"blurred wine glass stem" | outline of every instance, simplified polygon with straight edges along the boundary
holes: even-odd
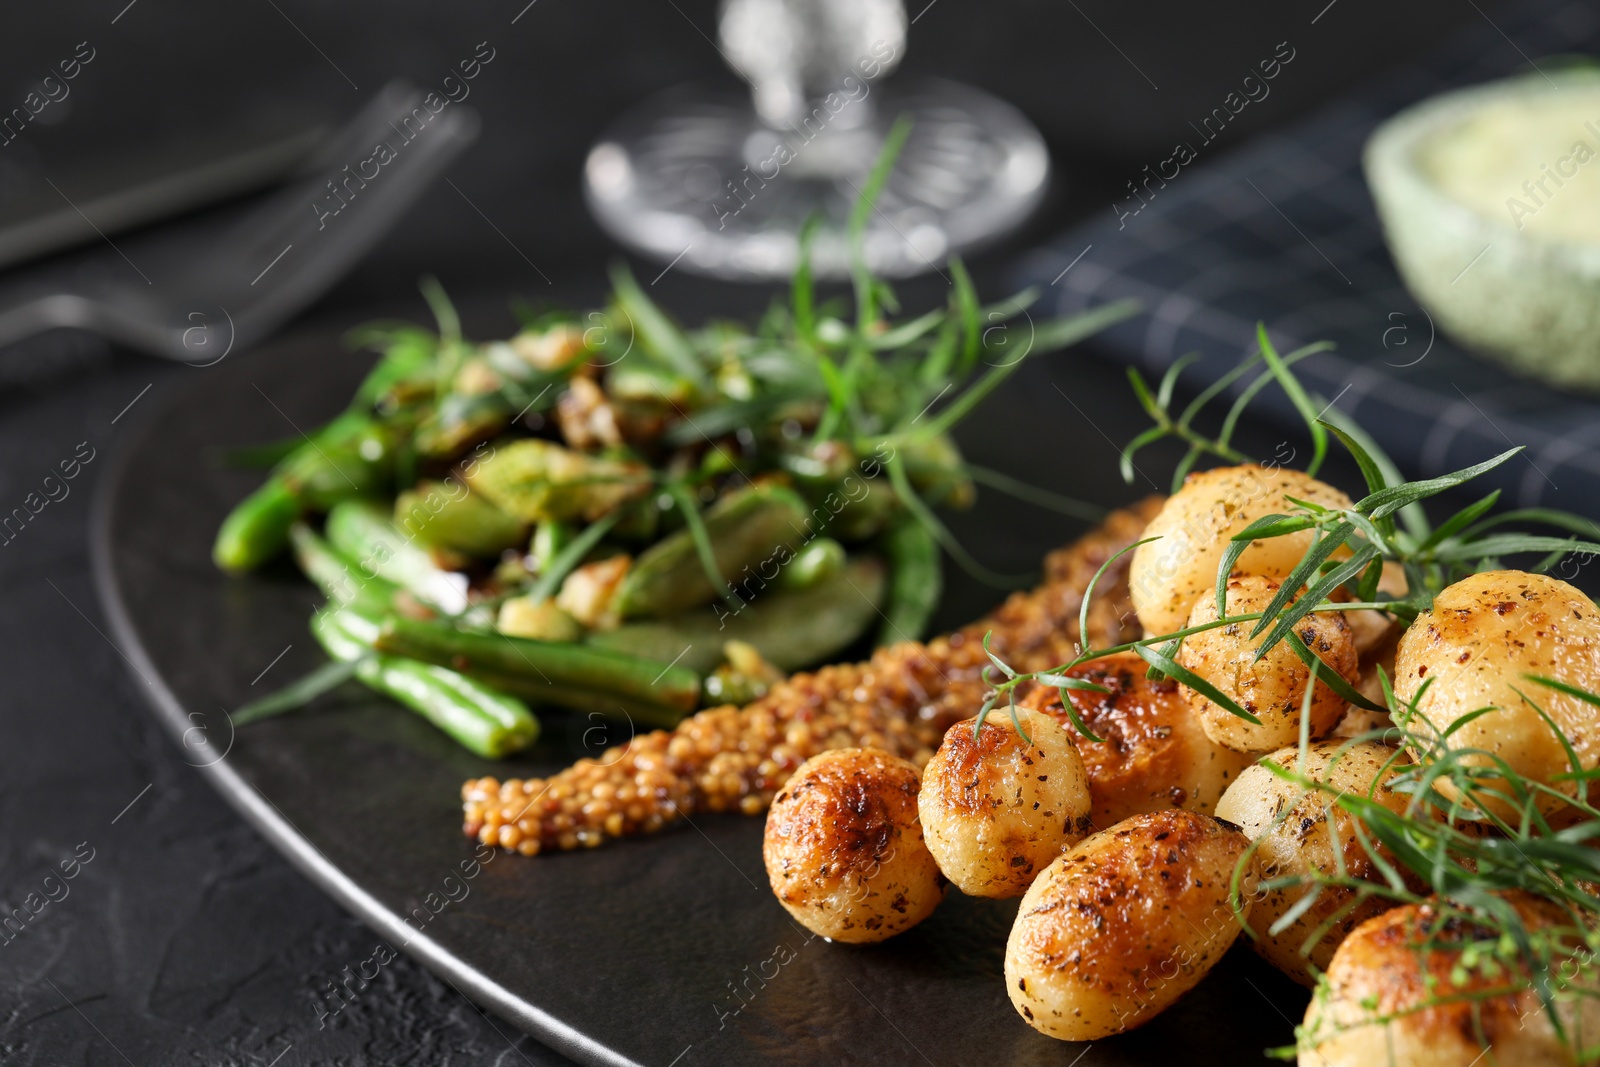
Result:
[[[889,73],[904,51],[907,22],[902,0],[724,0],[719,21],[721,51],[731,66],[751,84],[755,111],[769,127],[781,130],[800,122],[832,94],[848,91],[864,61],[871,60],[874,77]]]
[[[749,85],[749,93],[736,96],[681,90],[644,104],[619,119],[591,151],[585,170],[587,201],[601,225],[619,241],[682,269],[736,279],[785,278],[799,262],[799,231],[809,218],[820,222],[811,249],[813,270],[820,277],[843,277],[852,261],[848,221],[893,119],[910,118],[911,131],[861,236],[862,252],[874,272],[899,277],[936,269],[950,253],[978,246],[1020,223],[1042,196],[1050,169],[1044,143],[1030,123],[1013,108],[981,91],[944,81],[897,82],[887,77],[904,54],[908,21],[901,0],[724,0],[719,19],[720,52]]]

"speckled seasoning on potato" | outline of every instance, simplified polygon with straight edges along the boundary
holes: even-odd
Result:
[[[881,941],[912,927],[927,917],[944,897],[946,881],[925,844],[916,809],[920,774],[912,763],[880,750],[853,748],[826,752],[805,762],[773,801],[766,823],[763,854],[772,889],[782,906],[807,929],[833,940],[858,943]]]
[[[1136,549],[1129,575],[1130,593],[1140,621],[1149,634],[1164,634],[1180,630],[1200,595],[1214,591],[1218,568],[1231,537],[1262,516],[1294,512],[1289,496],[1334,509],[1349,509],[1353,502],[1340,490],[1298,471],[1247,464],[1192,473],[1151,522],[1142,536],[1159,538]],[[1255,542],[1242,553],[1234,568],[1243,573],[1283,579],[1294,569],[1314,541],[1312,530]]]
[[[1600,1036],[1600,1007],[1593,958],[1576,942],[1566,956],[1556,947],[1552,960],[1559,984],[1568,983],[1557,996],[1557,1009],[1572,1043],[1563,1042],[1530,984],[1527,970],[1500,966],[1493,973],[1477,967],[1463,968],[1462,944],[1491,936],[1453,917],[1441,917],[1434,905],[1410,905],[1392,909],[1358,926],[1334,954],[1326,978],[1307,1009],[1299,1046],[1298,1067],[1571,1067],[1594,1064]],[[1554,902],[1519,891],[1505,895],[1529,930],[1569,927],[1572,919]],[[1573,1046],[1590,1051],[1580,1059]]]
[[[1004,968],[1008,994],[1020,1015],[1039,1032],[1064,1040],[1091,1041],[1138,1026],[1161,1012],[1200,981],[1241,932],[1229,902],[1231,876],[1249,842],[1241,832],[1210,817],[1180,808],[1134,817],[1088,838],[1043,871],[1023,898],[1008,940]]]
[[[1019,708],[1016,715],[1027,738],[1018,733],[1006,709],[995,709],[975,733],[975,719],[952,725],[924,772],[917,806],[928,848],[949,880],[968,895],[999,898],[1022,896],[1040,870],[1090,831],[1090,794],[1083,763],[1066,730],[1048,714]]]
[[[1207,737],[1179,684],[1170,680],[1153,681],[1148,678],[1148,664],[1130,651],[1092,661],[1069,672],[1109,691],[1073,690],[1068,694],[1082,721],[1100,741],[1087,739],[1071,725],[1057,688],[1041,687],[1028,694],[1021,704],[1054,715],[1063,726],[1081,755],[1088,778],[1094,826],[1102,830],[1133,815],[1179,807],[1210,814],[1230,783],[1251,763],[1251,756],[1217,744]]]
[[[1185,638],[1178,661],[1260,720],[1260,725],[1248,722],[1193,689],[1185,691],[1208,736],[1218,743],[1240,751],[1261,752],[1297,742],[1304,697],[1311,671],[1284,639],[1258,660],[1257,651],[1266,635],[1252,638],[1253,621],[1217,627]],[[1293,630],[1322,663],[1351,683],[1357,681],[1359,662],[1351,632],[1338,611],[1308,614]],[[1226,608],[1229,616],[1264,611],[1277,592],[1280,584],[1271,578],[1235,573],[1226,584]],[[1321,680],[1317,681],[1310,711],[1310,735],[1318,739],[1336,727],[1349,705]],[[1196,602],[1186,624],[1194,627],[1219,620],[1214,591]]]
[[[1556,578],[1518,571],[1493,571],[1474,574],[1444,589],[1401,637],[1396,659],[1395,697],[1406,705],[1416,700],[1419,714],[1435,731],[1444,732],[1458,717],[1490,705],[1500,710],[1475,718],[1448,738],[1451,747],[1480,749],[1493,753],[1526,778],[1572,793],[1573,783],[1556,779],[1572,770],[1562,740],[1528,700],[1536,702],[1570,742],[1584,771],[1600,767],[1600,708],[1542,686],[1525,676],[1540,675],[1591,691],[1600,691],[1600,609],[1577,588]],[[1562,805],[1558,798],[1546,796],[1540,804],[1547,812]],[[1487,756],[1468,756],[1468,761],[1487,765]],[[1491,790],[1501,783],[1484,781]]]
[[[1251,861],[1260,880],[1318,872],[1331,876],[1339,872],[1338,856],[1349,876],[1381,881],[1381,875],[1355,834],[1356,818],[1336,805],[1333,795],[1303,788],[1258,764],[1245,770],[1223,796],[1216,816],[1239,826],[1257,845]],[[1352,910],[1356,892],[1338,887],[1322,886],[1314,904],[1280,934],[1269,933],[1270,927],[1315,888],[1310,884],[1259,892],[1251,907],[1250,922],[1256,937],[1251,946],[1278,969],[1306,986],[1314,985],[1312,967],[1324,971],[1342,940],[1361,922],[1393,906],[1387,898],[1373,897]],[[1387,789],[1387,783],[1409,763],[1393,761],[1397,750],[1371,741],[1346,746],[1337,740],[1310,744],[1302,774],[1345,793],[1370,797],[1397,813],[1404,813],[1410,796]],[[1267,756],[1280,767],[1297,769],[1299,750],[1291,746]]]

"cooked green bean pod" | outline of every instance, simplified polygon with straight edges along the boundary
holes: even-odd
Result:
[[[938,544],[928,529],[909,515],[905,515],[884,533],[881,542],[891,566],[890,593],[877,640],[879,645],[920,639],[925,632],[941,596],[943,582]]]
[[[404,658],[379,655],[358,661],[356,675],[363,683],[420,713],[439,729],[472,752],[485,758],[498,759],[527,747],[539,736],[539,722],[522,701],[448,668]]]
[[[345,499],[383,491],[392,477],[395,430],[363,412],[347,411],[304,440],[278,464],[266,482],[227,515],[213,545],[213,558],[220,567],[231,572],[251,571],[287,548],[289,527],[308,510],[324,510]]]
[[[672,728],[695,710],[620,694],[558,684],[524,674],[515,674],[474,667],[466,672],[468,676],[498,691],[518,697],[536,707],[559,708],[582,712],[597,712],[611,717],[631,719],[636,724],[653,728]]]
[[[387,490],[392,480],[397,428],[371,418],[347,417],[338,418],[313,435],[278,467],[276,473],[304,506],[312,510],[325,511],[343,500],[378,494]]]
[[[337,606],[360,600],[367,600],[384,605],[390,604],[399,586],[373,573],[367,573],[304,523],[298,521],[290,528],[289,535],[296,559],[303,573]]]
[[[218,531],[213,547],[213,560],[225,571],[237,573],[255,569],[280,553],[287,544],[290,527],[301,517],[302,507],[299,500],[280,478],[274,475],[248,496],[228,514]]]
[[[374,644],[379,651],[454,667],[465,672],[482,671],[527,678],[557,686],[636,699],[687,712],[698,706],[700,676],[685,667],[585,645],[547,642],[498,634],[466,632],[444,622],[420,621],[391,616],[385,619]]]
[[[461,615],[468,608],[466,576],[439,568],[427,551],[405,537],[391,520],[389,510],[373,500],[348,500],[338,504],[328,514],[325,529],[326,537],[333,547],[356,564],[360,572],[375,574],[407,590],[421,600],[450,615]]]
[[[500,758],[530,745],[539,736],[539,722],[520,699],[446,667],[401,657],[373,653],[372,646],[380,626],[370,613],[348,606],[324,609],[313,618],[312,631],[332,659],[355,663],[355,677],[371,688],[415,710],[458,743],[484,758]]]

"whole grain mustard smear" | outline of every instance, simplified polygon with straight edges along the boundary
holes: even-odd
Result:
[[[1536,237],[1576,243],[1600,243],[1600,86],[1533,95],[1493,102],[1420,148],[1419,167],[1447,196],[1483,215]]]

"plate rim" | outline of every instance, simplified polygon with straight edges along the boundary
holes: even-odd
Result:
[[[263,795],[229,765],[226,754],[209,764],[190,764],[252,828],[317,888],[476,1005],[493,1010],[550,1048],[580,1063],[613,1067],[644,1067],[519,996],[406,923],[324,855]],[[113,562],[112,526],[119,492],[128,471],[157,422],[199,388],[199,382],[171,388],[137,416],[132,425],[111,448],[111,460],[93,490],[87,528],[91,578],[113,642],[135,674],[145,704],[173,742],[181,749],[189,726],[188,713],[145,648],[127,608]],[[297,333],[280,338],[267,348],[315,341],[319,333]],[[262,348],[248,354],[261,359]]]

